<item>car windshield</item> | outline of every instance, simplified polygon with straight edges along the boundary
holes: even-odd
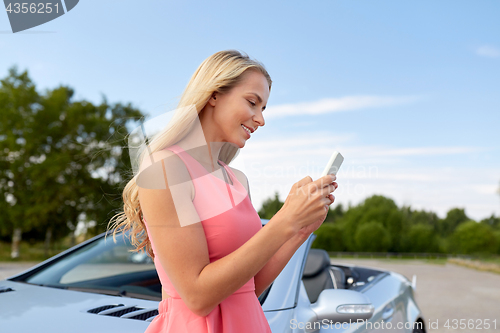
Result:
[[[65,289],[91,292],[110,295],[122,296],[160,301],[162,300],[161,284],[152,259],[144,252],[130,252],[134,248],[131,244],[128,237],[119,232],[116,236],[116,244],[110,234],[106,237],[99,238],[66,255],[51,262],[45,267],[33,273],[29,273],[15,280],[43,286]],[[259,302],[263,304],[272,285],[259,296]]]
[[[142,298],[161,301],[161,285],[152,259],[143,252],[129,252],[133,247],[127,238],[118,233],[114,244],[112,236],[104,237],[90,243],[58,260],[39,271],[25,278],[24,282],[40,285],[59,288],[94,292],[113,295],[117,295]]]

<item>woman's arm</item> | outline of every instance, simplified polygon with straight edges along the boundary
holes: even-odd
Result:
[[[254,276],[255,290],[256,296],[259,297],[269,286],[281,272],[286,265],[297,250],[309,237],[310,233],[317,229],[321,225],[322,221],[318,221],[309,227],[301,229],[300,231],[282,245],[276,253],[260,271]],[[232,169],[242,174],[237,174],[238,177],[245,178],[247,187],[246,187],[250,200],[250,189],[248,179],[240,170]]]
[[[236,250],[215,262],[210,263],[207,244],[203,228],[200,223],[185,226],[181,227],[170,195],[168,190],[157,190],[139,189],[139,195],[142,209],[146,218],[151,238],[155,244],[157,256],[175,288],[190,310],[200,316],[206,316],[225,299],[240,288],[260,271],[286,241],[292,237],[293,229],[287,228],[285,223],[286,219],[276,216],[263,228]]]
[[[201,316],[206,316],[225,299],[236,291],[257,274],[276,253],[285,242],[295,234],[294,226],[286,221],[285,214],[277,215],[264,227],[249,240],[232,253],[210,264],[207,244],[203,228],[201,223],[187,224],[187,217],[192,217],[196,220],[196,211],[193,204],[189,185],[182,189],[182,184],[177,184],[173,193],[168,184],[173,179],[165,176],[165,189],[153,189],[139,188],[139,200],[149,231],[148,235],[154,243],[157,256],[175,288],[190,310]],[[182,178],[182,173],[187,171],[180,160],[176,165],[174,156],[171,163],[166,163],[159,169]],[[174,192],[176,196],[175,201],[172,196]]]
[[[259,297],[269,286],[281,272],[296,251],[308,238],[297,234],[291,238],[284,244],[280,248],[276,253],[258,273],[254,277],[256,297]]]

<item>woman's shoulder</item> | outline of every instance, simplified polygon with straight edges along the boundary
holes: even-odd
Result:
[[[149,180],[159,184],[158,186],[163,185],[158,182],[166,175],[169,187],[174,185],[192,183],[191,177],[187,168],[182,159],[175,153],[167,149],[163,149],[150,154],[146,154],[142,159],[139,170],[138,179]],[[192,188],[192,184],[188,187]],[[156,188],[154,185],[152,188]]]
[[[166,148],[157,151],[150,154],[145,154],[141,162],[139,170],[142,171],[154,164],[159,163],[164,165],[169,168],[183,170],[187,171],[187,167],[181,158],[177,154]]]
[[[176,154],[171,151],[167,149],[163,149],[152,153],[145,152],[140,163],[139,172],[141,172],[147,169],[152,165],[157,163],[166,162],[170,164],[174,164],[179,165],[180,158]]]

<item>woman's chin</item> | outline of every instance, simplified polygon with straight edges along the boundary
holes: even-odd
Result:
[[[237,148],[243,148],[245,146],[246,142],[246,140],[242,140],[236,144],[235,145],[239,147]]]
[[[226,141],[227,142],[231,144],[231,145],[235,147],[242,148],[245,146],[247,140],[245,139],[238,139],[240,140]]]

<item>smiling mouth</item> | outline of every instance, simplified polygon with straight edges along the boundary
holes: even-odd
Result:
[[[241,127],[245,130],[246,130],[249,135],[251,135],[252,131],[252,130],[247,127],[246,126],[242,124]]]

